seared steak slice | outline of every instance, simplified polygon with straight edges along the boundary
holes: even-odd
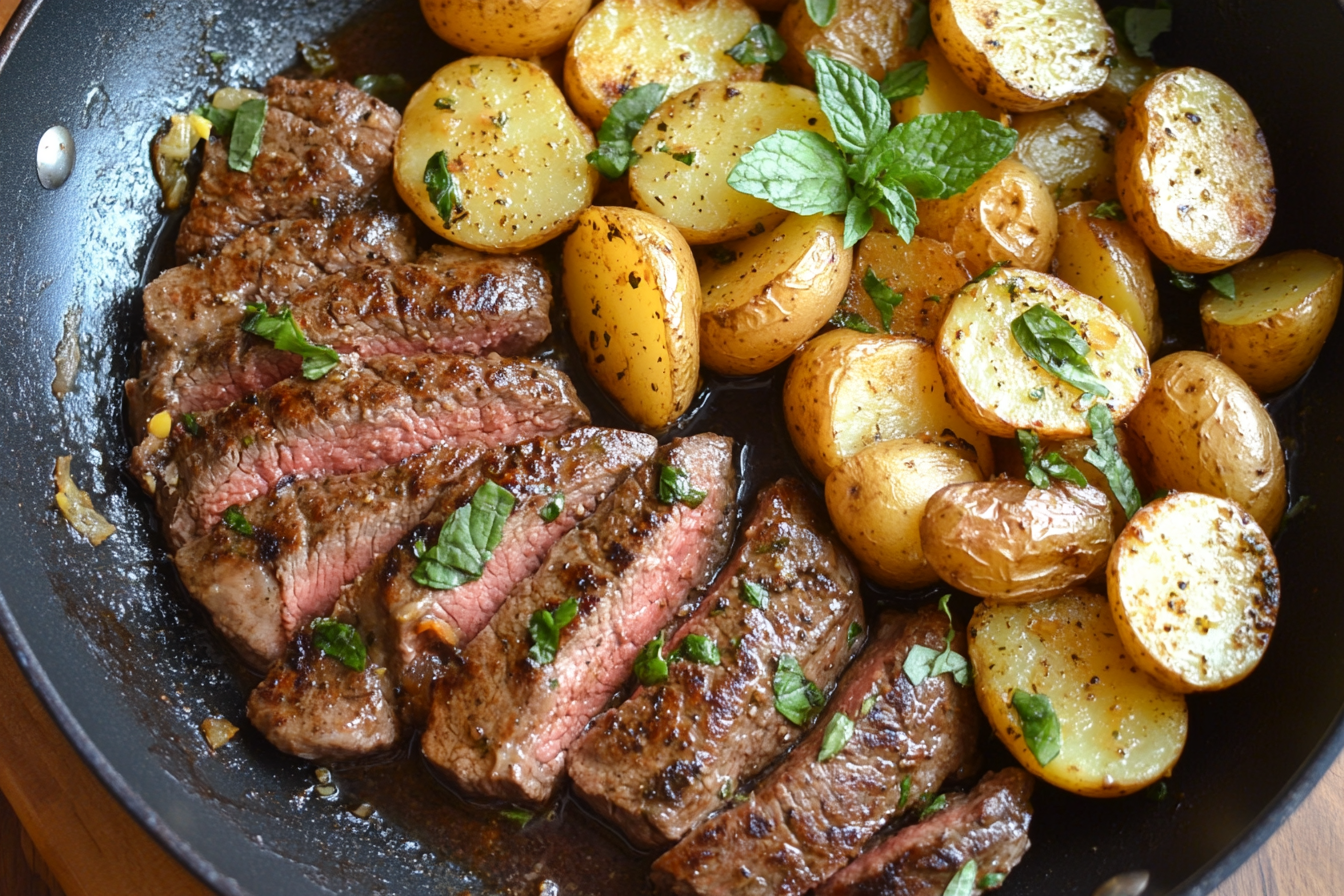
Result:
[[[532,802],[546,801],[560,782],[568,747],[624,683],[641,648],[670,623],[687,595],[707,581],[725,555],[729,544],[735,484],[730,440],[716,435],[701,435],[673,442],[624,482],[593,514],[559,540],[540,570],[513,590],[495,617],[466,649],[461,667],[451,668],[436,686],[428,729],[421,742],[425,755],[462,789],[472,793]],[[529,657],[541,612],[555,613],[573,598],[578,614],[558,632],[553,659],[546,663]],[[664,466],[678,467],[705,496],[698,506],[660,501],[659,482]]]
[[[407,355],[425,353],[482,355],[492,351],[508,354],[526,354],[550,335],[551,282],[540,260],[530,256],[493,256],[457,250],[431,250],[414,263],[392,265],[364,265],[326,279],[280,303],[271,303],[274,313],[287,304],[300,328],[311,341],[368,359],[388,354]],[[241,317],[201,347],[171,381],[159,407],[195,412],[220,407],[300,372],[300,356],[276,350],[268,342],[243,331]]]
[[[240,534],[221,522],[179,550],[174,559],[184,586],[210,613],[216,626],[251,664],[262,669],[282,656],[286,643],[301,626],[330,610],[342,589],[422,519],[445,489],[479,459],[484,450],[479,445],[452,448],[440,446],[378,470],[323,479],[281,481],[275,490],[257,497],[241,509],[254,534]]]
[[[903,808],[902,791],[910,802],[936,793],[943,781],[975,756],[979,717],[972,689],[959,687],[948,674],[931,677],[915,687],[901,670],[908,653],[917,643],[941,651],[948,625],[946,616],[929,606],[915,614],[884,614],[874,638],[847,673],[814,729],[777,768],[768,774],[745,802],[703,824],[653,864],[653,876],[658,886],[678,894],[751,894],[788,896],[807,892],[850,862],[887,820]],[[854,734],[839,754],[824,763],[817,761],[825,729],[836,712],[844,712],[854,723]],[[860,710],[870,694],[876,697],[866,717]],[[959,636],[958,648],[964,653],[964,636]]]
[[[230,505],[242,505],[271,490],[283,477],[313,478],[375,470],[438,445],[478,445],[490,447],[561,433],[590,419],[566,375],[535,361],[436,355],[409,357],[383,356],[359,366],[341,366],[317,382],[289,379],[227,407],[197,415],[197,436],[190,433],[179,418],[166,441],[149,436],[132,452],[131,469],[138,481],[154,496],[170,544],[175,550],[193,536],[207,533]]]
[[[666,683],[642,687],[625,703],[601,716],[569,753],[568,772],[579,794],[641,846],[666,846],[678,840],[804,732],[775,710],[772,678],[778,656],[796,657],[806,676],[824,690],[831,688],[859,648],[861,639],[849,636],[850,625],[863,625],[864,615],[853,564],[831,535],[823,530],[798,482],[784,480],[764,489],[736,554],[694,614],[667,645],[666,656],[690,633],[707,637],[720,647],[720,665],[671,662]],[[758,609],[747,600],[748,585],[765,589]]]
[[[374,678],[296,645],[253,692],[248,710],[253,723],[282,750],[308,758],[347,758],[391,747],[406,725],[423,725],[430,689],[444,657],[465,646],[486,624],[513,587],[537,569],[556,540],[594,510],[601,500],[654,452],[657,443],[650,435],[586,428],[555,438],[539,439],[511,449],[493,449],[441,496],[430,515],[341,595],[333,616],[359,630],[369,648],[369,663],[381,669]],[[509,490],[518,501],[505,524],[500,542],[479,579],[447,590],[432,590],[413,581],[416,541],[435,544],[446,516],[468,503],[487,478]],[[541,514],[557,491],[565,496],[563,510],[549,523]],[[368,689],[373,682],[381,689],[375,696]],[[308,641],[308,634],[301,631],[296,640]]]
[[[972,859],[976,862],[975,881],[987,874],[1007,874],[1019,863],[1029,848],[1028,829],[1032,811],[1029,800],[1034,780],[1022,769],[1014,767],[986,775],[968,796],[949,795],[947,807],[923,822],[904,828],[862,855],[816,890],[816,896],[941,896],[958,870]],[[977,886],[971,892],[978,894],[985,892]]]
[[[399,112],[346,82],[274,78],[265,89],[268,107],[261,147],[249,172],[233,171],[228,164],[229,140],[212,137],[205,145],[203,165],[188,214],[183,218],[176,246],[179,261],[216,251],[247,228],[267,221],[285,218],[324,218],[351,211],[367,203],[377,187],[388,180],[393,154],[392,144],[401,121]]]
[[[350,271],[361,265],[403,263],[414,259],[414,226],[410,216],[373,212],[348,215],[328,225],[320,221],[300,219],[271,222],[249,230],[227,243],[216,256],[167,270],[145,288],[143,299],[146,338],[142,346],[139,379],[126,382],[130,419],[142,438],[149,418],[161,409],[192,411],[228,403],[181,402],[177,382],[200,365],[196,356],[224,334],[238,333],[248,302],[263,301],[278,305],[330,274]]]

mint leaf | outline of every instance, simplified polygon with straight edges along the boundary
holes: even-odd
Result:
[[[1016,436],[1023,459],[1026,477],[1034,486],[1044,489],[1049,487],[1051,478],[1064,480],[1085,488],[1088,484],[1085,476],[1076,468],[1066,462],[1058,452],[1051,452],[1043,458],[1039,456],[1039,437],[1031,430],[1017,430]]]
[[[748,581],[743,581],[741,593],[743,600],[751,606],[763,610],[768,607],[768,599],[769,595],[767,589],[756,583]]]
[[[556,491],[551,497],[545,505],[540,509],[539,514],[543,521],[548,523],[553,522],[558,518],[563,511],[565,504],[565,497],[563,493]]]
[[[236,109],[233,120],[228,157],[228,165],[231,170],[247,173],[251,171],[253,163],[261,147],[267,115],[268,104],[266,98],[246,100]]]
[[[1036,304],[1010,322],[1010,329],[1019,346],[1026,355],[1061,380],[1085,392],[1109,398],[1109,390],[1093,371],[1086,359],[1091,347],[1068,322],[1044,304]]]
[[[883,328],[887,333],[891,333],[891,323],[894,309],[902,303],[904,298],[903,293],[897,293],[878,277],[870,265],[863,278],[862,285],[877,309],[881,317]]]
[[[851,191],[845,168],[845,160],[836,144],[812,131],[781,130],[764,138],[740,159],[728,177],[728,184],[737,191],[763,199],[781,209],[803,215],[840,213],[845,211],[850,201]]]
[[[668,465],[663,465],[660,470],[659,483],[659,498],[662,503],[669,504],[680,502],[694,509],[700,505],[708,494],[704,491],[694,488],[688,474],[682,469]]]
[[[882,196],[879,206],[887,216],[889,221],[898,234],[908,244],[913,237],[915,228],[918,224],[918,215],[915,197],[907,188],[901,185],[889,185],[880,179],[876,185]]]
[[[1083,458],[1105,475],[1114,495],[1126,512],[1127,517],[1131,517],[1139,510],[1143,502],[1131,473],[1121,454],[1110,410],[1104,404],[1096,403],[1089,409],[1087,417],[1096,447],[1089,449]]]
[[[505,489],[487,479],[474,493],[470,503],[455,510],[442,524],[437,544],[420,553],[419,562],[411,578],[422,586],[437,590],[448,590],[479,578],[502,537],[503,527],[515,504],[515,497]]]
[[[641,685],[649,686],[661,683],[667,680],[668,674],[668,664],[661,654],[664,644],[664,637],[660,634],[657,638],[645,645],[636,657],[634,665],[634,672]]]
[[[824,731],[821,745],[817,759],[820,764],[828,761],[840,753],[852,738],[855,728],[855,724],[845,713],[837,711],[828,722]]]
[[[1160,3],[1159,8],[1151,9],[1132,7],[1117,7],[1107,12],[1106,17],[1117,37],[1127,43],[1136,55],[1153,59],[1152,44],[1157,37],[1170,31],[1172,26],[1172,10],[1164,3]]]
[[[864,152],[891,129],[891,109],[878,84],[873,78],[851,65],[832,59],[820,51],[812,50],[805,54],[816,75],[817,91],[821,107],[832,127],[839,145],[850,152]]]
[[[852,197],[846,210],[842,242],[845,248],[849,249],[870,232],[874,224],[872,208],[880,200],[872,198],[872,190],[859,184],[859,193],[871,195],[856,194]]]
[[[310,626],[314,647],[323,653],[341,662],[346,666],[356,671],[363,671],[367,662],[367,653],[365,645],[359,634],[354,627],[331,618],[318,618],[313,620]]]
[[[861,316],[855,313],[846,311],[837,311],[828,322],[833,326],[851,329],[866,334],[874,334],[880,332],[871,325]]]
[[[919,48],[931,33],[931,27],[930,12],[927,0],[915,0],[907,27],[906,45],[911,48]]]
[[[1015,689],[1012,698],[1012,704],[1019,717],[1025,743],[1042,767],[1046,766],[1059,755],[1062,743],[1060,724],[1048,696]]]
[[[612,179],[620,177],[637,157],[631,142],[666,95],[667,86],[656,83],[649,83],[628,90],[612,107],[597,133],[598,148],[586,156],[586,160],[605,177]]]
[[[1191,292],[1198,290],[1199,286],[1198,281],[1195,275],[1175,269],[1174,267],[1168,266],[1168,270],[1170,274],[1170,280],[1173,286],[1182,291]]]
[[[965,864],[961,866],[949,882],[943,892],[943,896],[972,896],[976,891],[976,882],[977,864],[975,859],[969,859]]]
[[[870,181],[885,171],[884,180],[889,183],[900,183],[919,199],[945,199],[964,192],[980,177],[1013,152],[1017,141],[1017,133],[974,112],[964,111],[922,115],[907,123],[896,126],[870,150],[860,162],[854,176],[861,181]]]
[[[539,665],[548,665],[553,662],[558,651],[560,631],[576,618],[578,611],[577,599],[571,597],[562,603],[553,611],[539,609],[532,614],[528,624],[528,630],[532,644],[528,652],[528,658]]]
[[[1126,215],[1121,205],[1118,200],[1111,200],[1100,203],[1089,215],[1089,217],[1101,219],[1107,219],[1121,221],[1126,220]]]
[[[244,536],[250,537],[254,536],[254,529],[242,512],[240,506],[235,504],[228,507],[222,515],[222,521],[226,527],[235,532]]]
[[[760,23],[751,27],[741,41],[724,52],[743,66],[777,62],[783,58],[787,51],[787,46],[775,29],[768,24]]]
[[[272,315],[264,303],[251,303],[246,306],[247,315],[242,324],[243,330],[270,341],[277,350],[300,355],[303,359],[302,374],[307,380],[318,380],[340,364],[340,357],[335,350],[327,346],[315,345],[309,341],[295,322],[290,308],[286,307],[278,314]]]
[[[1208,278],[1208,284],[1212,289],[1227,299],[1232,300],[1236,300],[1236,292],[1235,281],[1231,273],[1225,271]]]
[[[800,665],[795,657],[786,654],[779,657],[772,683],[776,710],[787,719],[797,725],[806,726],[825,703],[825,696],[818,687],[804,676]]]
[[[686,636],[678,647],[669,657],[669,661],[690,661],[701,664],[719,666],[721,659],[720,652],[716,643],[710,638],[704,635],[692,633]]]
[[[926,61],[920,60],[907,63],[892,71],[887,72],[880,84],[880,92],[889,101],[894,102],[921,95],[927,87],[929,80],[927,72],[928,65]]]
[[[228,135],[232,130],[236,115],[236,110],[228,110],[218,108],[210,104],[197,107],[194,112],[208,120],[211,124],[213,132],[222,138]]]
[[[826,27],[831,21],[837,12],[838,0],[805,0],[805,7],[808,14],[814,23],[821,27]]]
[[[429,198],[438,212],[445,226],[450,225],[456,212],[461,209],[460,196],[455,178],[448,168],[446,153],[442,150],[435,153],[427,162],[423,177],[423,181],[426,186]]]

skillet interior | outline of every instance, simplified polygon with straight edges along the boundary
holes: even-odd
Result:
[[[123,472],[127,453],[120,382],[134,370],[143,274],[161,268],[173,228],[159,216],[146,147],[162,120],[224,82],[257,82],[293,63],[295,42],[330,33],[359,10],[358,0],[236,0],[212,10],[191,2],[108,3],[50,0],[23,5],[0,46],[1,192],[8,212],[0,222],[0,364],[10,383],[0,394],[0,447],[8,469],[0,484],[0,627],[56,719],[103,779],[172,851],[223,893],[446,893],[462,889],[535,893],[543,876],[562,882],[562,893],[641,892],[643,864],[569,805],[519,834],[490,811],[465,806],[438,788],[416,760],[338,773],[343,791],[330,801],[315,797],[311,765],[282,757],[247,729],[230,747],[211,757],[196,728],[207,714],[242,720],[246,681],[181,593],[146,505]],[[1087,894],[1111,874],[1142,867],[1154,872],[1153,893],[1206,894],[1278,826],[1344,745],[1340,716],[1344,700],[1344,606],[1333,596],[1333,558],[1344,540],[1327,515],[1344,500],[1344,393],[1332,387],[1344,372],[1344,347],[1336,336],[1300,393],[1276,401],[1277,418],[1294,458],[1294,494],[1309,494],[1314,509],[1295,519],[1280,547],[1286,598],[1273,645],[1259,673],[1229,692],[1191,700],[1191,739],[1165,800],[1088,801],[1041,787],[1031,855],[1001,891],[1007,895]],[[1281,210],[1267,252],[1305,246],[1344,256],[1344,236],[1334,223],[1344,203],[1344,169],[1331,163],[1344,138],[1344,121],[1317,100],[1344,92],[1336,60],[1344,41],[1344,18],[1331,0],[1183,0],[1176,12],[1176,33],[1159,44],[1161,59],[1203,66],[1225,77],[1247,97],[1266,131],[1279,180]],[[777,383],[769,377],[715,390],[693,423],[746,439],[750,485],[799,467],[775,418]],[[120,531],[99,549],[77,540],[51,509],[51,466],[64,453],[74,454],[75,476]],[[80,154],[73,178],[55,193],[39,187],[32,162],[39,135],[55,122],[71,127]],[[81,306],[83,362],[76,391],[59,404],[51,395],[52,356],[67,308]],[[408,47],[391,38],[386,51],[427,69],[400,68],[415,81],[452,54],[431,37]],[[1193,299],[1164,293],[1165,312],[1176,331],[1191,331]],[[367,795],[380,811],[366,823],[347,810]],[[616,424],[615,414],[588,386],[596,417]],[[419,22],[416,3],[392,0],[405,21]],[[230,60],[217,70],[203,50],[224,49]]]

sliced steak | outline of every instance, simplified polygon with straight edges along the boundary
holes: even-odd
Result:
[[[778,656],[795,656],[808,678],[826,691],[835,683],[860,646],[860,638],[848,635],[851,625],[863,626],[864,615],[854,566],[829,532],[824,531],[799,483],[786,479],[763,490],[734,559],[727,565],[699,608],[666,647],[668,656],[688,634],[710,638],[720,648],[720,665],[671,662],[666,683],[643,687],[622,705],[604,714],[569,752],[568,772],[579,794],[642,847],[669,846],[728,800],[742,782],[756,774],[804,732],[775,710],[772,678]],[[744,589],[748,583],[765,589],[759,609],[747,601]]]
[[[486,624],[513,587],[537,569],[555,542],[587,515],[657,448],[651,435],[587,428],[564,435],[491,451],[441,496],[431,514],[341,596],[333,616],[358,629],[369,648],[370,669],[359,673],[298,643],[253,692],[248,710],[253,723],[281,750],[308,758],[349,758],[392,747],[405,727],[423,725],[431,687],[444,660],[468,644]],[[435,544],[446,516],[468,503],[487,478],[509,490],[518,501],[505,524],[500,542],[480,578],[451,589],[434,590],[414,582],[416,541]],[[557,491],[565,496],[563,510],[549,522],[540,515]],[[302,631],[295,640],[310,641]]]
[[[349,272],[362,265],[405,263],[415,258],[415,228],[410,216],[361,211],[338,219],[329,225],[319,221],[302,219],[271,222],[249,230],[224,245],[217,256],[167,270],[145,288],[143,299],[146,338],[142,345],[139,379],[126,382],[130,419],[142,438],[149,418],[161,409],[193,411],[224,404],[179,399],[179,381],[200,366],[199,352],[225,335],[238,332],[248,303],[262,301],[278,305],[330,274]]]
[[[414,263],[364,265],[326,279],[280,303],[271,303],[273,312],[289,306],[298,325],[312,342],[367,359],[389,354],[406,355],[425,353],[481,355],[491,352],[520,355],[535,348],[550,335],[551,284],[542,262],[534,256],[493,256],[457,250],[431,250]],[[181,366],[162,405],[177,411],[197,412],[220,407],[300,372],[300,356],[276,350],[269,342],[244,332],[241,317],[193,354],[192,364]]]
[[[792,753],[761,781],[748,800],[701,825],[653,865],[653,878],[660,887],[677,894],[751,894],[788,896],[807,892],[850,862],[888,819],[905,807],[902,792],[912,801],[936,793],[946,778],[976,756],[979,715],[972,689],[956,685],[949,674],[931,677],[914,687],[901,670],[908,653],[916,644],[942,650],[948,621],[936,608],[928,607],[912,615],[885,613],[872,640],[841,681],[820,721]],[[854,723],[854,734],[839,754],[824,763],[817,761],[825,729],[836,712],[844,712]],[[876,697],[867,716],[862,707],[869,695]],[[964,635],[958,646],[964,654]]]
[[[988,774],[968,795],[949,796],[947,807],[925,821],[905,828],[871,849],[816,890],[816,896],[942,896],[955,873],[971,859],[976,862],[974,895],[985,892],[977,883],[986,874],[1007,874],[1020,862],[1030,846],[1028,831],[1032,810],[1029,800],[1033,787],[1033,778],[1021,768],[1011,768]]]
[[[438,445],[478,445],[489,447],[560,433],[590,420],[567,376],[540,362],[444,355],[406,357],[384,356],[358,366],[341,366],[319,381],[287,380],[225,408],[198,415],[196,436],[178,420],[166,441],[149,436],[132,452],[131,471],[155,499],[170,544],[175,550],[192,536],[207,533],[230,505],[242,505],[271,490],[284,477],[313,478],[375,470]]]
[[[539,803],[550,797],[561,780],[567,748],[624,683],[641,648],[670,623],[687,595],[707,582],[728,551],[735,487],[730,440],[716,435],[701,435],[672,442],[613,492],[594,514],[559,540],[540,570],[513,590],[497,614],[465,651],[462,665],[449,670],[436,687],[423,749],[425,755],[465,792]],[[577,602],[577,615],[560,630],[553,660],[542,664],[528,657],[533,641],[529,623],[539,611],[555,612],[571,598]],[[659,481],[664,465],[682,469],[706,496],[697,507],[660,501]]]
[[[344,585],[354,580],[377,556],[392,547],[429,512],[446,487],[471,467],[485,450],[479,446],[439,447],[378,470],[323,479],[282,480],[274,491],[258,496],[241,509],[254,534],[242,535],[221,522],[177,551],[174,559],[184,586],[210,613],[216,626],[251,664],[263,669],[282,656],[286,643],[300,627],[331,609]]]
[[[179,261],[216,251],[248,227],[280,218],[322,218],[348,212],[366,204],[379,186],[386,187],[393,155],[392,144],[401,121],[398,111],[349,84],[335,81],[299,80],[275,77],[265,87],[268,108],[261,146],[249,172],[236,172],[228,166],[229,140],[212,137],[205,146],[203,165],[188,214],[184,217],[176,244]]]

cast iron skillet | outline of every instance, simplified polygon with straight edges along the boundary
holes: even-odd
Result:
[[[242,721],[247,680],[180,593],[146,505],[124,473],[127,449],[120,384],[134,369],[139,332],[139,287],[166,262],[174,227],[158,213],[146,145],[167,114],[193,105],[221,83],[256,83],[294,63],[295,42],[327,35],[361,11],[358,0],[235,0],[212,7],[190,0],[27,0],[0,39],[0,365],[8,379],[0,394],[0,628],[46,706],[98,776],[171,853],[223,894],[536,892],[542,878],[557,880],[565,893],[642,893],[644,863],[570,802],[518,834],[491,808],[469,806],[437,786],[415,758],[336,773],[340,792],[325,800],[314,793],[312,766],[280,755],[249,730],[212,757],[197,730],[211,714]],[[1293,462],[1295,495],[1310,495],[1313,509],[1293,520],[1279,547],[1286,599],[1272,646],[1259,672],[1229,692],[1191,699],[1191,739],[1164,800],[1089,801],[1040,787],[1032,852],[1002,891],[1008,896],[1088,895],[1110,875],[1140,868],[1152,872],[1151,894],[1206,895],[1265,840],[1317,781],[1344,744],[1344,611],[1333,579],[1344,538],[1330,512],[1344,505],[1343,339],[1334,338],[1305,386],[1274,405]],[[1325,99],[1344,93],[1344,18],[1332,0],[1181,0],[1174,34],[1158,43],[1165,62],[1203,66],[1225,77],[1250,100],[1268,136],[1280,186],[1280,212],[1267,252],[1305,246],[1344,256],[1338,211],[1344,207],[1344,122]],[[777,419],[778,376],[729,385],[717,383],[692,423],[744,439],[747,485],[799,468]],[[73,453],[76,477],[119,530],[97,550],[75,537],[52,510],[52,460]],[[415,83],[453,55],[419,26],[415,0],[387,0],[403,22],[383,36],[383,53]],[[39,137],[53,123],[69,126],[79,151],[74,176],[58,191],[42,190],[33,165]],[[75,391],[59,403],[51,394],[52,357],[67,309],[80,307],[83,362]],[[1164,310],[1176,333],[1191,333],[1193,298],[1167,293]],[[579,381],[600,420],[619,422],[589,384]],[[366,821],[348,811],[366,798],[378,811]],[[225,50],[229,60],[216,68],[204,51]]]

